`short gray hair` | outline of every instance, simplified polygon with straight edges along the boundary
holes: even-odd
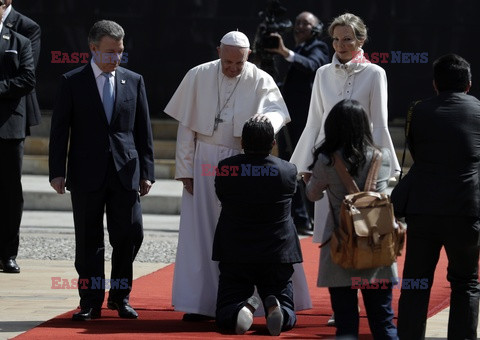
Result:
[[[367,41],[368,36],[367,35],[367,28],[362,19],[354,14],[348,13],[344,13],[333,20],[328,29],[329,36],[333,38],[333,32],[336,26],[346,26],[351,27],[357,40],[360,41]]]
[[[117,41],[123,40],[125,34],[123,28],[117,23],[113,21],[106,20],[102,20],[96,22],[92,27],[89,32],[88,39],[88,43],[98,45],[100,41],[103,37],[107,36]]]

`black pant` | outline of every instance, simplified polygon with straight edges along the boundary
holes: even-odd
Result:
[[[293,292],[291,277],[294,271],[292,264],[256,264],[228,263],[220,262],[219,265],[220,272],[216,313],[216,320],[217,324],[220,328],[232,330],[235,328],[237,315],[240,309],[244,307],[247,299],[253,295],[255,286],[262,301],[269,295],[274,295],[280,303],[284,318],[282,331],[292,329],[296,322],[296,316],[294,311]]]
[[[392,286],[390,283],[385,289],[381,288],[375,289],[361,289],[370,329],[375,340],[387,340],[398,339],[397,334],[397,330],[393,322],[394,313],[392,307]],[[359,327],[358,294],[358,290],[350,286],[346,287],[329,287],[331,302],[335,317],[336,334],[336,338],[348,340],[358,339]]]
[[[407,289],[403,284],[399,303],[398,326],[398,333],[401,340],[416,340],[425,338],[425,330],[429,299],[435,271],[441,249],[444,245],[448,259],[447,278],[451,285],[450,308],[448,327],[448,339],[476,339],[476,332],[478,321],[480,286],[478,280],[478,270],[480,235],[480,223],[479,218],[417,215],[407,217],[407,241],[406,256],[402,280],[409,279],[428,280],[428,287],[422,287],[415,289]]]
[[[133,262],[143,240],[143,230],[141,208],[138,192],[126,190],[122,185],[114,168],[113,161],[111,159],[105,184],[101,189],[95,192],[82,192],[72,191],[71,195],[75,227],[76,247],[75,265],[79,278],[80,307],[85,308],[100,308],[104,299],[105,288],[110,288],[108,300],[120,303],[128,301],[132,286],[133,276]],[[104,265],[104,232],[103,219],[105,210],[110,243],[113,249],[112,256],[112,268],[110,281],[105,282]]]
[[[23,209],[24,201],[21,180],[22,166],[22,162],[24,151],[24,139],[0,139],[0,155],[2,159],[0,167],[0,260],[15,259],[18,253],[19,241],[19,232]]]

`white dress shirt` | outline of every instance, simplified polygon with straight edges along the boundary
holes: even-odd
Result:
[[[103,88],[105,83],[106,77],[102,75],[103,72],[93,60],[93,58],[92,57],[91,63],[97,86],[100,97],[103,103]],[[108,78],[109,79],[115,94],[115,71],[114,71],[110,73],[114,76]]]

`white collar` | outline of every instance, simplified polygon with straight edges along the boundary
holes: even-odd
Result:
[[[360,49],[359,52],[353,59],[346,63],[341,63],[334,52],[333,56],[332,63],[334,67],[337,72],[344,72],[348,74],[357,73],[361,71],[367,67],[370,62],[364,57],[364,53],[363,49]]]
[[[11,5],[7,7],[4,12],[2,18],[2,22],[6,20],[6,19],[10,13],[12,9],[13,6]]]
[[[92,56],[91,63],[91,65],[94,73],[95,79],[99,77],[103,72],[94,61]],[[114,77],[115,75],[115,71],[111,72],[110,72]]]

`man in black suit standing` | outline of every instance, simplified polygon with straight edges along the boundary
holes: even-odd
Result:
[[[294,31],[295,48],[291,50],[285,47],[281,34],[273,33],[279,40],[278,48],[265,50],[281,55],[289,62],[290,66],[283,84],[281,88],[284,99],[291,116],[291,122],[284,127],[278,136],[278,142],[279,158],[289,160],[306,125],[313,83],[317,69],[321,66],[329,62],[329,48],[320,38],[323,28],[321,21],[313,14],[309,12],[302,12],[296,17]],[[298,189],[293,199],[292,208],[292,215],[298,232],[307,235],[312,235],[311,221],[313,217],[313,204],[306,197],[304,191],[304,184],[301,180],[298,185]]]
[[[480,192],[479,188],[480,148],[480,102],[474,97],[467,94],[471,85],[470,64],[458,55],[451,54],[440,57],[433,63],[434,87],[438,95],[416,104],[413,109],[408,139],[408,143],[414,163],[406,177],[399,184],[399,189],[408,184],[408,198],[406,207],[407,237],[406,256],[402,280],[410,282],[428,279],[427,289],[403,283],[399,302],[398,333],[401,340],[424,339],[430,292],[441,248],[444,247],[448,258],[447,278],[451,286],[450,308],[448,327],[448,339],[475,339],[478,321],[480,290],[478,271],[480,236]]]
[[[30,40],[34,61],[35,69],[37,69],[40,54],[41,36],[41,28],[36,22],[24,15],[16,11],[13,7],[12,0],[5,0],[6,9],[3,18],[3,22],[6,27],[26,37]],[[35,88],[26,97],[27,127],[26,125],[27,135],[30,135],[30,127],[33,126],[39,125],[41,121],[41,113],[37,98]]]
[[[73,320],[87,320],[100,317],[106,287],[110,286],[107,308],[118,310],[120,318],[137,318],[138,314],[129,304],[129,296],[132,286],[133,262],[143,240],[142,216],[139,196],[147,195],[154,180],[153,141],[144,82],[142,76],[119,66],[124,48],[123,44],[124,28],[112,21],[103,20],[95,23],[88,34],[89,46],[93,56],[91,62],[63,75],[62,81],[54,107],[51,126],[49,160],[51,186],[60,194],[65,193],[65,187],[71,192],[76,242],[75,266],[79,275],[80,312],[73,314]],[[103,218],[105,209],[110,243],[113,249],[111,279],[105,282],[104,265],[104,247]]]
[[[21,35],[12,31],[0,22],[0,154],[2,158],[0,169],[0,269],[7,273],[19,273],[20,269],[16,261],[19,243],[19,230],[23,209],[23,197],[21,180],[22,162],[26,132],[26,95],[35,87],[35,70],[30,41]],[[4,2],[0,0],[0,18],[7,7]]]
[[[298,237],[290,213],[292,197],[296,189],[296,166],[269,154],[275,142],[273,128],[267,116],[257,114],[245,123],[242,133],[242,147],[245,153],[228,158],[219,163],[215,182],[216,194],[223,205],[215,233],[212,259],[219,262],[220,273],[217,302],[216,317],[217,324],[222,328],[233,330],[238,334],[244,334],[253,323],[253,313],[259,305],[258,297],[253,296],[255,285],[265,308],[268,329],[271,335],[279,335],[281,331],[291,329],[296,323],[292,284],[293,264],[302,262],[302,256]]]

